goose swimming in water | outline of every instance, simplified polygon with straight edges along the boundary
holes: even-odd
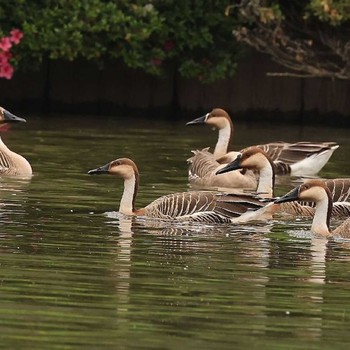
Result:
[[[224,168],[227,164],[220,164],[207,149],[192,151],[194,156],[186,160],[190,165],[188,175],[189,182],[194,186],[205,187],[231,188],[250,189],[255,189],[258,183],[256,174],[250,170],[241,171],[239,170],[226,173],[218,173],[218,169]]]
[[[281,141],[256,146],[262,149],[269,155],[276,165],[276,175],[298,175],[311,176],[317,174],[327,162],[333,153],[339,146],[334,142],[306,142],[288,143]],[[204,116],[190,121],[185,125],[206,124],[211,125],[219,130],[218,140],[215,147],[212,158],[208,156],[205,158],[198,154],[202,151],[194,151],[195,155],[189,159],[190,164],[189,169],[189,183],[210,186],[211,186],[212,177],[204,178],[209,163],[216,165],[215,161],[221,164],[226,164],[232,161],[236,157],[238,152],[228,152],[228,147],[230,143],[233,131],[233,123],[227,112],[220,108],[216,108]],[[232,177],[231,187],[237,187],[234,181]]]
[[[216,172],[219,174],[242,169],[254,170],[259,174],[258,179],[257,194],[262,197],[267,198],[274,198],[275,170],[276,167],[269,156],[260,148],[252,146],[238,155],[235,160]],[[334,203],[332,212],[332,216],[341,217],[350,217],[350,178],[345,178],[343,179],[334,179],[324,180],[324,182],[330,191],[332,199]],[[312,205],[312,203],[304,203],[292,202],[281,204],[280,211],[294,215],[313,216],[316,209]]]
[[[277,204],[300,200],[305,201],[311,201],[316,203],[315,213],[311,227],[311,231],[316,234],[326,237],[337,235],[344,238],[350,238],[350,217],[338,227],[332,231],[330,227],[330,220],[333,202],[330,190],[328,188],[323,181],[314,179],[307,181],[286,194],[275,201]]]
[[[13,175],[26,176],[32,174],[32,169],[28,161],[22,156],[10,150],[3,142],[0,137],[0,175]],[[0,124],[20,122],[26,122],[26,120],[22,118],[18,117],[1,107],[0,108]]]
[[[157,199],[145,207],[140,209],[135,209],[135,202],[139,184],[139,172],[135,163],[131,160],[127,158],[119,158],[103,166],[89,171],[88,174],[92,175],[97,174],[109,174],[121,177],[124,181],[124,189],[120,203],[119,212],[126,215],[131,215],[142,216],[161,219],[172,219],[208,223],[222,223],[243,222],[253,220],[259,220],[264,217],[265,213],[264,209],[265,205],[260,199],[255,196],[243,194],[220,193],[213,191],[193,191],[169,194],[161,197]]]

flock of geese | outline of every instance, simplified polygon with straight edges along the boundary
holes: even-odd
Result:
[[[142,216],[160,219],[207,223],[241,223],[258,220],[269,220],[275,213],[297,216],[313,217],[311,231],[326,238],[336,235],[350,239],[350,178],[320,180],[322,179],[309,179],[280,198],[274,196],[275,177],[286,175],[311,176],[316,175],[327,162],[339,145],[334,142],[300,142],[294,143],[276,142],[248,147],[238,151],[229,151],[233,130],[232,120],[224,109],[216,108],[204,116],[190,121],[186,125],[207,124],[219,130],[218,139],[213,153],[209,152],[209,148],[193,151],[193,155],[189,160],[188,179],[190,184],[204,189],[171,194],[160,197],[145,207],[137,209],[135,205],[139,184],[139,171],[136,165],[130,158],[120,158],[112,161],[103,166],[90,170],[87,174],[109,174],[121,177],[124,181],[124,189],[120,203],[119,212],[126,215]],[[31,165],[25,158],[9,150],[0,138],[0,175],[32,175]],[[26,121],[0,107],[0,124]],[[341,225],[332,231],[330,227],[330,217],[346,219]]]

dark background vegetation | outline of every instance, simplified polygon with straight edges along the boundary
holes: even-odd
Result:
[[[286,120],[300,122],[350,123],[349,81],[350,69],[349,0],[334,1],[320,0],[285,2],[280,1],[168,0],[129,1],[75,0],[8,1],[0,0],[0,35],[4,36],[13,28],[20,28],[25,34],[20,44],[13,49],[12,63],[17,70],[11,80],[0,79],[1,104],[9,109],[40,113],[84,113],[104,115],[136,115],[171,118],[189,116],[218,106],[226,109],[238,118]]]

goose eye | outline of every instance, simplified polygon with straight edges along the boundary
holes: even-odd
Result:
[[[115,161],[113,164],[113,166],[118,166],[122,163],[119,161]]]

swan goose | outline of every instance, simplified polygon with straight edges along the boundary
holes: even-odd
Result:
[[[32,170],[31,166],[27,160],[22,156],[10,150],[4,143],[0,137],[0,175],[17,175],[24,176],[32,174]],[[22,118],[18,117],[1,107],[0,108],[0,124],[20,122],[26,122],[26,120]]]
[[[275,171],[275,164],[271,159],[268,154],[261,149],[253,146],[244,150],[235,160],[227,165],[223,168],[217,171],[218,174],[224,173],[241,169],[245,169],[257,171],[259,175],[258,179],[257,194],[262,197],[270,199],[274,197]],[[337,202],[333,204],[332,216],[341,217],[346,217],[350,216],[350,178],[346,178],[342,179],[334,179],[324,180],[325,185],[327,186],[331,194],[332,201]],[[292,202],[288,203],[284,203],[280,205],[279,211],[294,215],[313,216],[315,212],[315,209],[311,203],[305,203]]]
[[[227,164],[220,164],[208,150],[207,148],[202,150],[198,150],[192,151],[195,155],[186,161],[191,164],[189,168],[188,177],[190,183],[195,186],[206,187],[230,188],[251,189],[255,189],[257,186],[257,176],[252,170],[239,170],[226,173],[217,173],[218,169],[224,168]]]
[[[269,155],[276,165],[276,175],[300,175],[309,176],[317,174],[327,162],[333,153],[339,146],[334,142],[306,142],[288,143],[281,141],[256,146],[261,148]],[[215,147],[211,161],[215,164],[214,160],[221,164],[226,164],[233,160],[239,152],[228,152],[228,148],[234,128],[231,118],[225,110],[219,108],[215,108],[209,113],[203,116],[190,121],[185,125],[206,124],[211,125],[219,130],[218,140]],[[189,183],[201,183],[199,178],[204,175],[210,158],[204,164],[203,157],[198,157],[198,152],[195,151],[193,157],[189,159],[190,164],[189,169]],[[204,184],[210,187],[211,183],[211,178],[207,178]],[[230,187],[237,187],[233,181]],[[201,168],[200,172],[197,170]]]
[[[323,181],[314,179],[312,180],[308,180],[302,184],[275,201],[277,204],[300,200],[305,201],[311,201],[316,203],[315,212],[311,228],[311,231],[316,234],[326,237],[337,235],[344,238],[350,238],[350,217],[342,223],[342,224],[332,231],[330,228],[330,219],[333,205],[332,196],[330,191]]]
[[[119,212],[126,215],[132,215],[169,220],[177,220],[210,223],[223,223],[244,222],[252,220],[260,220],[266,216],[271,217],[265,207],[265,203],[255,196],[246,194],[220,193],[213,191],[193,191],[169,194],[161,197],[152,202],[145,207],[140,209],[135,209],[135,202],[139,184],[139,172],[135,163],[131,160],[127,158],[119,158],[103,166],[88,171],[89,175],[102,174],[109,174],[121,177],[124,181],[124,189],[120,203]]]

